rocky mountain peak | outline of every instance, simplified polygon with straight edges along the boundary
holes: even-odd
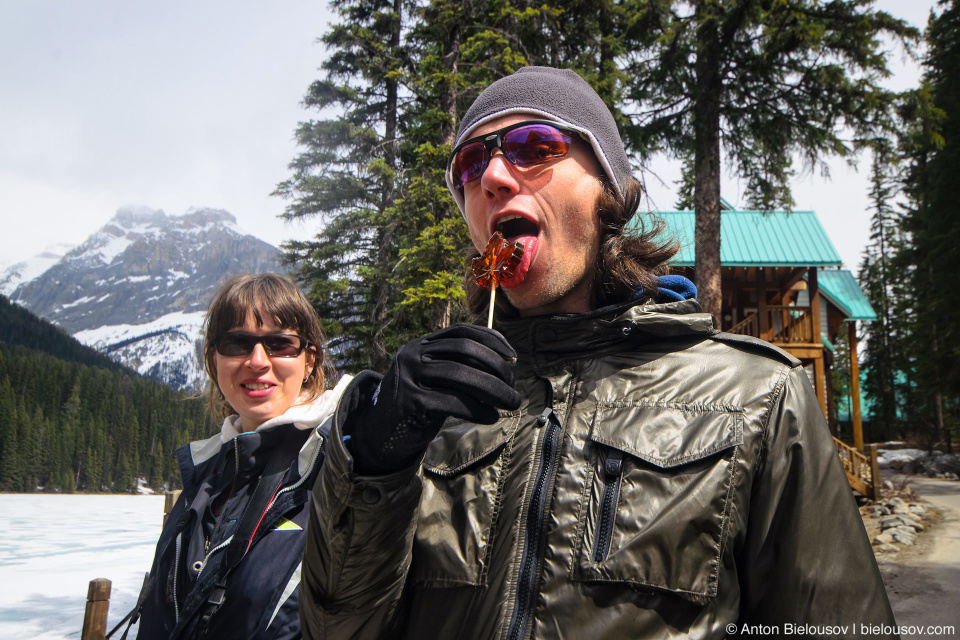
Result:
[[[146,207],[123,207],[104,226],[33,278],[18,277],[8,296],[34,313],[55,323],[84,342],[114,355],[143,372],[143,363],[163,355],[154,376],[178,386],[192,386],[189,377],[176,362],[181,358],[186,366],[196,359],[195,342],[199,335],[200,319],[217,287],[234,274],[282,270],[276,248],[240,230],[235,217],[224,209],[192,208],[179,217]]]

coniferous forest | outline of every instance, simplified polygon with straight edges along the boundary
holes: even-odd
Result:
[[[960,289],[956,285],[960,264],[960,220],[956,213],[960,187],[957,177],[960,125],[960,4],[955,0],[941,0],[931,15],[925,33],[926,50],[922,58],[923,76],[919,86],[900,95],[890,116],[896,133],[874,140],[870,196],[872,204],[871,242],[865,249],[859,271],[860,284],[879,318],[866,328],[866,347],[863,355],[864,391],[873,399],[870,407],[873,436],[876,440],[911,437],[930,448],[953,453],[960,433]]]
[[[136,479],[142,477],[155,489],[179,487],[180,479],[173,450],[181,444],[208,435],[214,430],[204,403],[126,369],[80,343],[55,326],[36,317],[0,296],[0,490],[14,492],[49,491],[124,492],[136,490]]]

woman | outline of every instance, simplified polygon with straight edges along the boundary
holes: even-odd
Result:
[[[312,486],[322,463],[327,422],[348,379],[341,380],[335,389],[324,392],[323,337],[314,310],[295,284],[284,276],[268,273],[234,277],[218,291],[207,313],[203,346],[212,414],[224,417],[219,435],[177,449],[184,488],[161,533],[153,565],[131,618],[140,615],[139,636],[140,640],[183,638],[300,638],[298,599],[301,561]]]

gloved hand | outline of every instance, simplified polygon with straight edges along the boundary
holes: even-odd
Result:
[[[498,332],[483,327],[459,324],[414,340],[401,347],[378,387],[374,388],[369,373],[357,377],[354,396],[341,404],[341,424],[344,435],[350,436],[347,446],[353,455],[355,471],[363,475],[384,475],[413,465],[437,434],[446,418],[452,416],[483,424],[492,424],[499,419],[498,408],[513,410],[520,406],[520,395],[513,389],[514,377],[507,360],[516,357],[516,353]]]

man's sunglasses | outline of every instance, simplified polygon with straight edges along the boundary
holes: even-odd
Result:
[[[282,334],[257,335],[240,332],[225,332],[217,335],[214,342],[216,350],[220,355],[228,357],[246,356],[251,354],[257,344],[262,344],[268,356],[279,357],[295,357],[300,355],[309,344],[307,340],[297,335]]]
[[[499,148],[507,160],[514,165],[523,167],[542,163],[552,159],[567,156],[575,131],[547,121],[529,120],[513,124],[489,133],[466,140],[455,148],[450,158],[449,165],[454,186],[462,189],[464,185],[480,178],[488,165],[493,149]]]

